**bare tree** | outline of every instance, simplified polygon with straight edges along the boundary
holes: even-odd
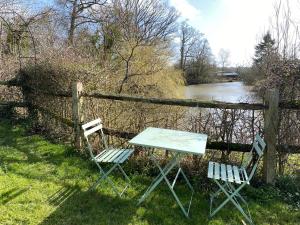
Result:
[[[143,75],[153,73],[153,71],[144,72],[142,73],[131,71],[131,63],[138,48],[154,46],[165,46],[161,43],[168,43],[168,37],[175,32],[176,28],[175,23],[178,17],[177,13],[174,8],[169,7],[166,2],[159,0],[113,0],[110,9],[106,11],[109,14],[105,17],[109,19],[108,20],[110,34],[113,36],[114,42],[113,48],[115,52],[125,64],[125,71],[123,79],[120,86],[119,92],[122,92],[123,86],[131,76]]]
[[[213,58],[209,44],[206,38],[201,38],[196,41],[191,49],[188,60],[187,59],[186,66],[186,74],[187,82],[191,84],[198,83],[206,82],[210,79],[209,75],[211,70],[214,66]]]
[[[63,6],[66,11],[66,13],[65,17],[69,20],[68,37],[68,44],[73,45],[74,39],[74,33],[77,27],[78,27],[83,24],[90,22],[99,22],[92,19],[94,18],[90,16],[90,10],[100,9],[99,8],[106,4],[107,0],[57,0],[58,5]]]
[[[273,35],[276,39],[277,46],[276,48],[278,52],[284,59],[291,58],[295,59],[298,57],[300,44],[299,39],[299,22],[294,16],[291,9],[289,0],[284,1],[280,0],[274,6],[274,16],[271,22],[271,31],[273,31]],[[300,8],[300,4],[298,2],[299,6]]]
[[[299,22],[296,15],[297,11],[290,6],[290,0],[278,0],[274,6],[274,15],[271,22],[270,31],[274,40],[274,48],[270,49],[273,51],[271,57],[265,56],[265,62],[263,61],[265,67],[264,71],[265,75],[257,84],[257,88],[262,95],[264,94],[267,89],[274,88],[279,89],[280,95],[280,101],[290,101],[299,100],[300,96],[300,81],[299,70],[300,66],[299,61],[299,49],[300,45],[299,36]],[[294,145],[299,145],[299,119],[297,113],[288,110],[280,109],[279,122],[278,143],[283,146]],[[284,167],[288,159],[288,154],[278,151],[278,170],[280,174],[284,174]],[[285,147],[287,151],[289,147]]]
[[[192,27],[185,22],[183,22],[181,23],[180,32],[181,45],[180,48],[180,69],[182,69],[184,71],[186,68],[186,63],[188,58],[192,57],[191,54],[196,45],[199,45],[203,36],[204,35],[200,33]]]
[[[224,70],[226,66],[229,62],[230,53],[229,50],[226,50],[222,48],[222,50],[221,48],[218,55],[219,61],[220,65],[221,63],[222,69],[222,73],[224,73]]]
[[[21,14],[24,14],[24,12],[21,13],[22,9],[23,11],[23,6],[22,8],[21,3],[23,1],[17,0],[0,0],[0,16],[3,18],[7,17],[9,15],[6,13],[17,12]]]

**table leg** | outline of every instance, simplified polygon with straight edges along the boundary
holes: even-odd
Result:
[[[158,185],[163,179],[163,175],[160,173],[152,182],[146,191],[140,199],[139,198],[138,205],[140,205],[149,195]],[[169,161],[165,167],[164,166],[163,172],[167,174],[173,169],[176,164],[176,158],[173,158],[173,159]]]
[[[144,194],[140,199],[138,203],[139,204],[141,204],[150,194],[160,183],[163,180],[165,180],[177,203],[186,217],[188,217],[194,191],[194,189],[193,188],[179,164],[180,155],[181,154],[177,153],[171,156],[173,156],[173,157],[167,165],[162,169],[158,161],[154,155],[152,153],[151,158],[160,171],[160,173],[153,181],[147,190]],[[174,187],[179,174],[180,172],[183,176],[186,182],[192,193],[188,208],[187,210],[185,209],[174,190]],[[171,184],[166,176],[176,165],[179,169],[173,182],[173,184]]]

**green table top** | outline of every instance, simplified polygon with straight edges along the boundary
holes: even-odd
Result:
[[[158,148],[185,153],[198,154],[202,155],[205,153],[207,138],[206,134],[195,133],[183,131],[167,129],[149,127],[129,141],[130,144],[147,147]]]

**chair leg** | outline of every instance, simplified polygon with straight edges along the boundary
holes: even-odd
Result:
[[[212,197],[216,197],[217,196],[223,192],[221,188],[219,188],[215,193],[211,194]],[[223,186],[225,189],[226,184],[224,184]]]
[[[241,195],[242,194],[238,193],[235,195],[240,198],[245,205],[248,205],[246,201]],[[235,188],[232,184],[228,183],[228,185],[232,188],[230,189],[235,190]]]
[[[103,179],[108,181],[108,182],[112,187],[113,191],[120,197],[121,197],[121,195],[118,191],[113,182],[108,176],[111,172],[117,168],[118,164],[114,164],[107,172],[104,171],[100,165],[98,165],[98,167],[100,171],[101,176],[100,177],[95,183],[89,190],[93,190],[94,189],[100,184]]]
[[[131,181],[123,169],[120,165],[121,164],[117,164],[118,166],[118,167],[123,175],[125,179],[128,183],[130,186]]]
[[[129,186],[131,186],[131,181],[123,169],[120,164],[117,164],[119,169],[123,175],[126,182],[126,184],[123,190],[121,191],[120,196],[122,196],[125,191],[126,191]]]
[[[222,189],[220,187],[216,192],[210,195],[210,217],[211,219],[212,215],[213,202],[215,198],[216,197],[222,193],[223,193]],[[227,186],[226,183],[222,185],[224,189],[226,186]]]
[[[225,183],[225,185],[221,185],[217,180],[214,180],[227,197],[227,199],[222,202],[210,215],[210,217],[212,217],[222,208],[230,201],[231,201],[240,212],[250,224],[253,224],[250,213],[247,215],[244,210],[235,197],[235,196],[239,195],[239,191],[244,187],[246,183],[244,183],[239,187],[236,189],[234,189],[234,192],[230,194],[228,192],[225,188],[224,186],[226,186],[231,187]]]
[[[110,173],[117,167],[115,166],[114,166],[109,170],[106,172],[98,165],[99,170],[100,174],[100,176],[96,182],[91,186],[89,190],[95,189],[100,183],[103,179],[106,179],[109,174]]]

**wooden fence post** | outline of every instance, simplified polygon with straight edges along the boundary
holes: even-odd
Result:
[[[74,82],[72,85],[72,114],[74,125],[74,144],[77,149],[81,149],[82,145],[81,134],[81,127],[80,127],[83,120],[82,111],[82,105],[83,101],[81,97],[81,94],[83,90],[83,86],[81,82]]]
[[[265,104],[268,105],[268,109],[265,112],[265,139],[267,146],[266,151],[264,155],[263,170],[264,175],[264,179],[266,183],[273,183],[276,175],[276,166],[277,162],[276,157],[276,151],[277,139],[279,123],[279,91],[276,89],[271,89],[267,91],[265,100]]]

